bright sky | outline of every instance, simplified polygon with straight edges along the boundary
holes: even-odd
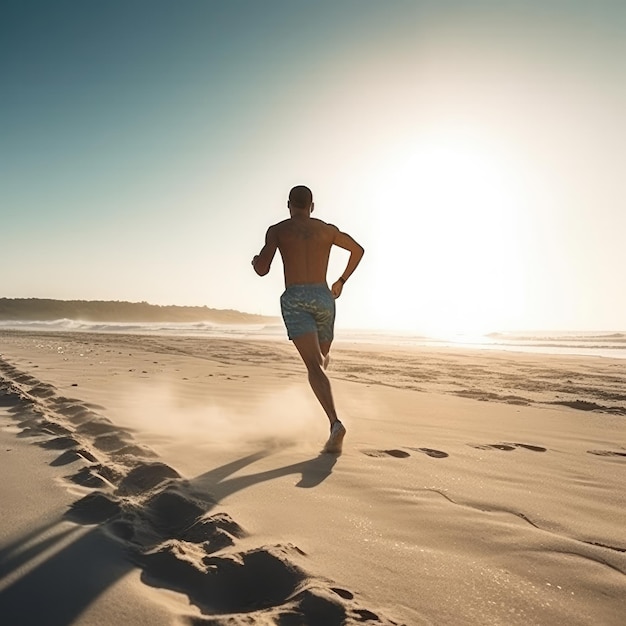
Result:
[[[278,316],[283,270],[278,255],[269,277],[257,278],[249,262],[261,247],[267,226],[287,217],[286,198],[291,185],[305,184],[313,188],[317,217],[335,224],[365,246],[366,255],[338,302],[338,325],[426,331],[544,329],[575,330],[622,330],[626,328],[626,207],[623,180],[626,163],[626,6],[622,0],[491,0],[327,0],[167,0],[47,1],[3,0],[0,16],[0,233],[0,296],[145,301],[157,304],[204,305]],[[340,252],[333,256],[328,281],[337,279],[347,259]]]

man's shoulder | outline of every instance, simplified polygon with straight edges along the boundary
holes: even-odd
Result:
[[[268,232],[272,231],[274,232],[279,231],[288,225],[289,219],[286,219],[272,225],[268,228]]]
[[[318,227],[327,229],[331,230],[336,231],[339,229],[334,225],[326,222],[317,218],[311,218],[311,220],[315,221],[320,226]]]

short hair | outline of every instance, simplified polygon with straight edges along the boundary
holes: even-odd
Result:
[[[298,208],[307,208],[312,204],[313,198],[311,190],[307,187],[303,185],[299,185],[292,188],[289,194],[289,202],[291,207]]]

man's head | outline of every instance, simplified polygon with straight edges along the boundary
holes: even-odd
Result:
[[[307,187],[303,185],[299,185],[292,188],[289,194],[288,206],[290,210],[307,210],[312,211],[314,204],[311,190]]]

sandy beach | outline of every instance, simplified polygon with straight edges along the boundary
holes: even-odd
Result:
[[[205,624],[216,625],[465,624],[623,624],[626,613],[626,361],[615,359],[442,348],[419,349],[336,343],[329,371],[340,416],[348,430],[342,455],[320,454],[329,427],[307,383],[304,368],[289,342],[112,334],[0,332],[0,452],[2,519],[0,526],[0,613],[7,624]]]

